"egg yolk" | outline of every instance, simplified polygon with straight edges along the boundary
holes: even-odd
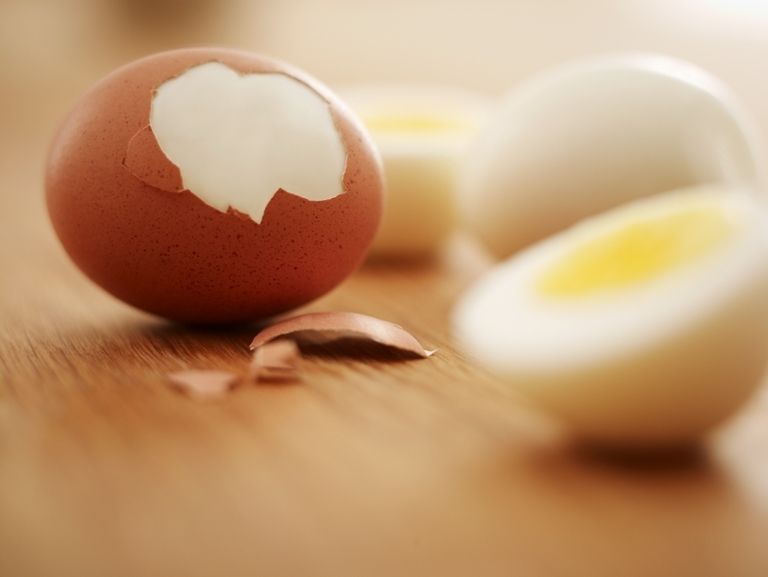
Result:
[[[699,206],[686,208],[675,212],[630,222],[620,228],[586,241],[559,258],[542,272],[536,283],[537,292],[543,296],[557,298],[582,297],[621,289],[656,278],[671,270],[702,257],[719,245],[729,236],[734,226],[721,209],[714,206]]]
[[[391,115],[372,116],[365,118],[365,123],[369,130],[382,134],[395,134],[404,133],[427,134],[454,133],[469,129],[469,123],[459,118],[446,116],[411,114],[389,114]]]

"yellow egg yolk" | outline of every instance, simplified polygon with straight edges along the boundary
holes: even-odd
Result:
[[[693,207],[688,206],[671,213],[632,221],[619,228],[586,241],[562,255],[546,268],[537,279],[536,290],[540,295],[555,298],[567,298],[588,296],[621,289],[654,279],[682,265],[688,264],[705,255],[723,242],[733,230],[734,224],[718,206],[699,206]]]
[[[389,115],[371,116],[364,119],[365,123],[369,130],[381,134],[400,134],[404,133],[425,134],[436,134],[461,132],[469,129],[470,124],[460,118],[434,115],[412,114],[387,114]]]

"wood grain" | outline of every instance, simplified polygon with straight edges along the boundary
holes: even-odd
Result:
[[[61,92],[39,94],[36,117],[13,120],[13,111],[2,111],[0,215],[0,575],[11,577],[327,576],[339,577],[460,576],[603,577],[694,576],[763,577],[768,574],[768,395],[763,391],[743,414],[694,453],[647,460],[588,454],[572,446],[563,432],[466,359],[452,345],[448,319],[453,300],[488,264],[466,239],[453,242],[436,261],[406,265],[368,265],[310,310],[353,310],[406,325],[425,346],[441,349],[432,359],[406,361],[367,347],[312,348],[302,383],[243,387],[220,402],[197,403],[169,388],[164,373],[186,367],[243,370],[248,364],[247,346],[257,327],[203,331],[172,325],[131,310],[96,289],[72,267],[51,233],[42,201],[41,172],[51,125],[98,66],[79,68],[69,85],[63,72],[56,79]]]
[[[196,330],[169,324],[128,309],[86,282],[67,260],[50,233],[42,205],[38,165],[8,152],[10,181],[20,193],[3,197],[0,316],[0,575],[128,576],[209,575],[388,575],[587,575],[765,575],[768,568],[768,400],[765,395],[698,454],[649,462],[591,457],[568,446],[567,438],[483,372],[469,364],[452,345],[447,318],[455,295],[488,264],[465,242],[456,242],[436,261],[404,266],[368,265],[312,310],[355,310],[404,324],[426,345],[441,349],[431,360],[404,361],[372,350],[314,349],[300,384],[242,388],[221,402],[198,404],[169,389],[164,372],[186,367],[244,370],[254,326],[225,330]],[[43,134],[24,150],[45,150]]]

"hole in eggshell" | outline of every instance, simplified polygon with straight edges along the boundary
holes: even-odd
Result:
[[[168,190],[168,179],[150,174],[144,168],[145,161],[150,167],[161,154],[163,163],[178,166],[179,184],[217,211],[243,213],[256,223],[261,223],[267,205],[278,191],[282,190],[311,201],[329,200],[343,194],[347,152],[327,101],[313,89],[290,75],[279,73],[240,73],[220,62],[207,62],[190,68],[178,76],[167,80],[157,87],[152,98],[149,121],[152,145],[140,137],[133,151],[137,153],[148,152],[147,160],[134,153],[127,165],[138,167],[141,180],[159,183],[162,190]]]

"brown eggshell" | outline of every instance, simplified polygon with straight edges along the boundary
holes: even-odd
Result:
[[[377,155],[360,122],[326,87],[291,66],[259,55],[227,49],[200,48],[164,52],[128,64],[105,77],[80,99],[54,139],[47,166],[46,189],[49,212],[56,232],[73,260],[90,278],[123,301],[149,312],[184,322],[219,323],[261,319],[303,305],[335,287],[361,263],[379,224],[382,198],[381,170]],[[234,209],[224,213],[209,206],[182,186],[178,170],[162,153],[149,128],[150,103],[156,87],[196,65],[217,61],[241,73],[284,73],[304,83],[326,100],[347,152],[343,194],[326,201],[310,201],[281,190],[274,195],[260,225]]]
[[[162,151],[155,137],[151,127],[147,126],[136,133],[129,142],[124,161],[125,168],[143,182],[161,190],[169,192],[182,192],[184,188],[179,168],[170,161]]]

